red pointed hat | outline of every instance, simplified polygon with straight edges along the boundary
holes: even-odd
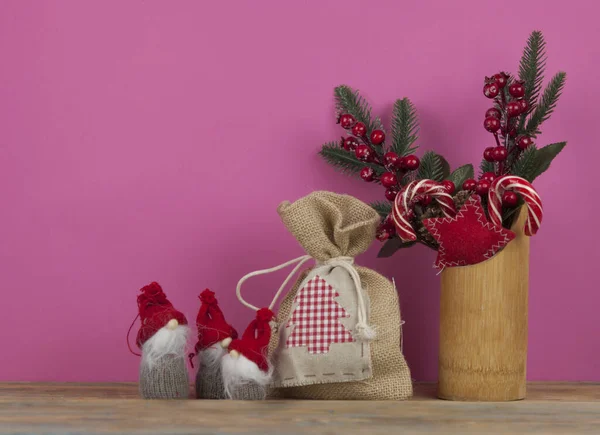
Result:
[[[271,336],[271,329],[269,322],[273,319],[274,315],[272,311],[267,308],[263,308],[257,311],[256,317],[249,325],[246,329],[241,339],[237,340],[233,340],[229,346],[229,350],[235,350],[254,363],[263,371],[268,371],[268,363],[266,355],[267,349]]]
[[[159,330],[165,326],[171,319],[175,319],[182,325],[186,325],[187,321],[184,315],[180,312],[176,310],[167,298],[160,285],[156,281],[142,288],[137,298],[138,307],[141,325],[137,335],[136,344],[140,347]]]
[[[197,352],[207,348],[229,337],[236,339],[238,335],[236,330],[232,326],[226,322],[224,315],[220,308],[214,292],[206,288],[200,295],[201,304],[196,321],[198,332],[198,341],[195,348]]]

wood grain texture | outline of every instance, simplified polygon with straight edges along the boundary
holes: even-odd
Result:
[[[435,384],[415,385],[415,399],[408,401],[397,402],[323,401],[273,401],[251,402],[195,400],[173,401],[146,401],[139,399],[137,384],[64,384],[0,383],[0,434],[238,434],[349,434],[353,433],[378,434],[400,433],[405,434],[455,433],[466,434],[597,434],[600,426],[600,384],[530,384],[528,400],[520,402],[492,403],[486,402],[472,403],[435,400]]]
[[[513,229],[517,236],[502,251],[489,260],[472,266],[447,268],[442,272],[441,287],[440,321],[439,384],[438,394],[440,398],[453,400],[492,401],[506,401],[524,399],[526,392],[526,376],[528,319],[529,237],[525,236],[523,231],[528,211],[523,207]]]

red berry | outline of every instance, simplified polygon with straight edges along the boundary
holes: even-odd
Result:
[[[394,187],[396,186],[398,181],[396,176],[394,173],[390,172],[386,172],[381,175],[381,176],[380,180],[382,185],[387,188]]]
[[[392,187],[393,188],[390,188],[386,189],[385,194],[386,199],[387,199],[390,201],[394,201],[399,191]]]
[[[499,109],[495,108],[491,108],[487,110],[485,114],[485,118],[492,117],[499,119],[501,118],[501,113]]]
[[[455,192],[456,188],[454,183],[450,180],[443,180],[441,183],[447,193],[451,195]]]
[[[489,83],[484,85],[483,91],[484,95],[488,98],[494,98],[499,94],[500,90],[500,89],[499,85],[495,82],[493,83]]]
[[[395,152],[388,152],[383,156],[384,161],[384,165],[387,167],[391,167],[398,166],[400,158]]]
[[[517,133],[516,127],[515,129],[513,126],[509,132],[510,137],[516,137]]]
[[[500,122],[497,118],[493,117],[486,117],[484,121],[484,128],[488,131],[492,133],[497,132],[501,125]]]
[[[373,151],[366,145],[362,144],[357,146],[355,150],[355,154],[356,158],[362,161],[367,161],[371,159],[373,155]]]
[[[475,190],[477,184],[476,180],[472,179],[468,179],[463,183],[462,188],[464,190],[472,191]]]
[[[482,180],[488,181],[490,184],[495,180],[496,176],[493,172],[487,172],[483,174],[482,175],[480,178]]]
[[[483,155],[484,159],[489,162],[493,162],[495,161],[493,157],[492,153],[495,147],[489,147],[485,149]]]
[[[512,97],[517,98],[521,98],[523,97],[525,93],[525,89],[522,82],[518,81],[509,86],[509,92]]]
[[[506,107],[507,111],[507,114],[509,118],[517,116],[521,113],[521,106],[519,102],[517,101],[513,101],[508,103]]]
[[[485,180],[480,180],[477,184],[475,189],[477,194],[481,196],[483,196],[487,194],[489,190],[490,186],[489,182]]]
[[[358,122],[352,127],[352,133],[353,135],[358,137],[362,137],[366,135],[366,127],[364,123]]]
[[[517,143],[518,147],[522,150],[524,150],[534,143],[531,137],[527,136],[523,136],[518,139],[517,138]]]
[[[370,182],[374,180],[375,172],[371,167],[365,167],[361,169],[360,175],[363,180],[367,182]]]
[[[405,168],[409,170],[415,170],[419,168],[420,164],[420,160],[414,155],[410,155],[403,158],[403,162],[402,163]]]
[[[502,72],[499,73],[494,75],[492,78],[496,83],[500,89],[503,89],[506,85],[509,77],[506,73]]]
[[[373,130],[370,136],[371,141],[374,145],[378,145],[382,144],[385,140],[385,133],[381,130]]]
[[[507,157],[508,154],[506,149],[502,146],[498,146],[497,148],[496,146],[492,152],[492,156],[494,159],[494,161],[501,162],[499,161],[504,161]]]
[[[519,99],[521,100],[517,100],[520,105],[521,109],[521,112],[519,113],[525,113],[529,107],[528,102],[524,99]]]
[[[345,138],[343,138],[342,143],[343,148],[348,151],[354,151],[359,144],[359,143],[355,137],[349,136]]]
[[[419,203],[424,206],[428,206],[432,202],[433,198],[429,195],[424,195],[419,198]]]
[[[342,114],[340,117],[339,122],[341,126],[345,129],[349,129],[353,127],[355,125],[356,121],[354,117],[352,115],[348,114]]]
[[[503,205],[510,207],[512,207],[516,206],[519,200],[517,194],[511,191],[505,191],[502,197],[502,201]]]
[[[384,242],[390,238],[392,236],[387,228],[379,228],[376,233],[376,237],[378,241],[383,242]]]

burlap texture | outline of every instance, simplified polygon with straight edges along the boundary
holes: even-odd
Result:
[[[198,370],[195,383],[196,391],[196,398],[201,399],[221,400],[226,398],[220,364],[216,367],[211,369],[205,369],[202,367]]]
[[[167,355],[151,366],[150,366],[142,359],[140,367],[140,375],[139,388],[141,396],[145,399],[187,399],[189,395],[189,383],[185,360],[184,356]]]
[[[354,382],[324,383],[276,389],[272,397],[338,400],[401,400],[412,396],[412,386],[409,369],[400,350],[401,332],[399,303],[395,288],[389,280],[370,269],[356,266],[370,303],[368,323],[376,329],[377,337],[370,344],[372,375],[370,379]],[[286,201],[279,206],[278,211],[284,223],[309,255],[322,262],[341,256],[353,257],[365,251],[373,242],[380,219],[376,211],[361,201],[350,196],[326,192],[315,192],[291,204]],[[278,329],[285,327],[297,292],[310,270],[304,272],[282,302],[277,315]],[[269,356],[273,355],[278,346],[279,334],[273,333],[269,348]]]
[[[366,251],[374,240],[380,217],[374,209],[354,197],[322,191],[317,191],[293,203],[283,202],[278,208],[278,212],[286,227],[310,256],[319,261],[323,261],[342,256],[354,257]]]

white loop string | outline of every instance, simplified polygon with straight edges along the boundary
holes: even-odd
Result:
[[[252,277],[272,273],[280,270],[292,264],[297,263],[296,267],[292,270],[278,290],[269,306],[272,311],[280,295],[287,285],[290,280],[297,272],[303,264],[313,258],[307,254],[272,268],[252,272],[241,278],[236,287],[236,294],[239,301],[245,306],[258,312],[259,308],[245,301],[241,294],[241,287],[246,280]]]

